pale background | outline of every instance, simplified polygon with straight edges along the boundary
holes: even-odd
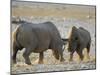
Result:
[[[0,3],[0,75],[11,75],[9,74],[10,70],[10,0],[1,0]],[[100,53],[100,49],[99,51],[100,47],[99,43],[100,39],[100,34],[99,36],[100,28],[99,30],[100,24],[99,26],[100,22],[100,0],[26,0],[29,1],[38,1],[49,2],[64,3],[79,4],[94,5],[96,5],[97,9],[97,23],[96,21],[97,25],[96,27],[97,29],[97,36],[96,40],[97,38],[97,44],[96,42],[97,46],[97,50],[96,48],[97,52],[96,51],[97,55],[97,69],[95,70],[81,71],[77,71],[63,72],[47,73],[42,73],[39,75],[46,75],[46,74],[50,75],[54,74],[52,75],[58,75],[56,74],[61,75],[67,75],[65,74],[70,75],[76,74],[74,75],[81,75],[79,74],[84,75],[84,74],[95,75],[99,75],[100,71],[100,57],[99,59],[100,55],[99,57]]]

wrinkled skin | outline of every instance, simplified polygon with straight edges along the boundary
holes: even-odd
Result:
[[[90,33],[88,31],[81,27],[78,29],[74,26],[72,27],[72,31],[68,41],[69,42],[68,46],[68,50],[70,53],[70,59],[68,60],[72,61],[73,57],[73,53],[76,51],[79,56],[82,61],[84,57],[82,52],[84,48],[87,48],[88,59],[89,57],[90,48],[91,40]]]
[[[38,24],[29,23],[24,21],[24,22],[19,25],[15,31],[13,35],[14,36],[13,40],[14,38],[13,45],[13,55],[12,57],[13,63],[16,63],[16,57],[18,50],[23,50],[21,49],[25,48],[25,52],[23,54],[24,60],[25,58],[25,63],[29,65],[31,65],[31,60],[30,62],[29,56],[32,52],[39,53],[39,62],[37,63],[41,64],[43,63],[44,55],[44,53],[42,53],[48,49],[51,49],[55,58],[58,60],[60,59],[60,61],[64,61],[63,55],[63,51],[62,46],[63,46],[63,42],[60,36],[59,32],[53,23],[49,22],[46,22]]]

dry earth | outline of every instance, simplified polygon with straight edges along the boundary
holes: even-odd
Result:
[[[22,56],[24,49],[23,50],[18,52],[17,57],[17,62],[19,62],[15,65],[12,64],[11,67],[11,71],[13,74],[24,73],[30,73],[41,72],[62,71],[77,70],[81,70],[94,69],[96,68],[95,55],[96,51],[95,40],[96,36],[95,27],[95,7],[93,6],[86,6],[70,5],[52,4],[41,3],[23,2],[19,2],[13,1],[12,4],[12,18],[13,16],[18,17],[19,15],[21,19],[27,21],[34,23],[40,23],[48,21],[50,21],[54,23],[58,29],[60,33],[62,38],[68,38],[69,33],[71,30],[72,26],[81,27],[83,27],[89,31],[91,35],[92,40],[90,54],[90,60],[86,59],[86,49],[84,49],[84,52],[83,52],[85,56],[84,61],[82,61],[80,62],[77,54],[75,52],[74,56],[74,60],[73,62],[69,62],[68,60],[69,58],[69,54],[67,50],[67,45],[64,53],[65,62],[60,62],[53,57],[51,50],[49,50],[45,51],[44,56],[45,54],[44,63],[45,64],[39,64],[37,63],[38,59],[38,54],[36,53],[32,53],[30,56],[30,57],[32,64],[31,66],[25,65],[24,62],[23,56]],[[13,31],[17,26],[16,24],[12,24],[11,27],[12,33]]]

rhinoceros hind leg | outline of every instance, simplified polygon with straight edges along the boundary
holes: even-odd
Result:
[[[29,65],[31,65],[31,63],[29,57],[29,56],[31,53],[30,49],[28,49],[26,48],[25,52],[23,54],[24,60],[25,58],[25,63]]]

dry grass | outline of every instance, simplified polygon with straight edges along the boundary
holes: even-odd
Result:
[[[39,72],[62,71],[74,70],[87,69],[95,69],[96,65],[95,67],[95,36],[94,38],[95,32],[95,7],[91,6],[92,7],[87,6],[83,6],[67,5],[61,5],[57,4],[50,5],[52,4],[31,3],[13,2],[12,12],[12,16],[18,16],[23,17],[24,20],[29,21],[34,23],[38,23],[46,21],[50,21],[54,23],[58,29],[62,37],[66,38],[68,36],[68,32],[70,31],[72,26],[74,25],[78,27],[80,27],[80,26],[85,28],[91,33],[92,41],[90,56],[91,57],[90,60],[88,60],[86,54],[87,56],[86,49],[84,49],[84,52],[83,52],[85,56],[84,61],[80,62],[79,59],[78,55],[75,53],[73,58],[74,58],[73,62],[69,62],[69,54],[66,47],[64,54],[65,62],[62,63],[56,60],[53,56],[51,50],[46,50],[48,51],[44,52],[45,57],[44,60],[44,64],[38,64],[38,55],[37,53],[33,53],[30,55],[30,59],[32,63],[32,65],[30,66],[26,66],[28,65],[24,64],[24,58],[22,56],[24,49],[23,51],[19,51],[17,55],[17,62],[19,62],[15,65],[12,65],[12,73],[24,73]],[[15,31],[16,25],[12,24],[12,33],[14,29]]]
[[[29,17],[34,16],[38,16],[36,17],[41,16],[51,16],[65,18],[74,18],[85,19],[89,17],[89,16],[93,18],[95,17],[95,7],[93,6],[89,7],[91,6],[85,6],[71,5],[67,5],[53,4],[45,4],[47,3],[43,4],[40,4],[36,3],[38,4],[34,3],[29,5],[29,3],[26,3],[28,5],[23,4],[25,3],[20,2],[19,3],[17,6],[17,2],[15,8],[13,5],[12,10],[12,15],[15,16],[31,16]]]

